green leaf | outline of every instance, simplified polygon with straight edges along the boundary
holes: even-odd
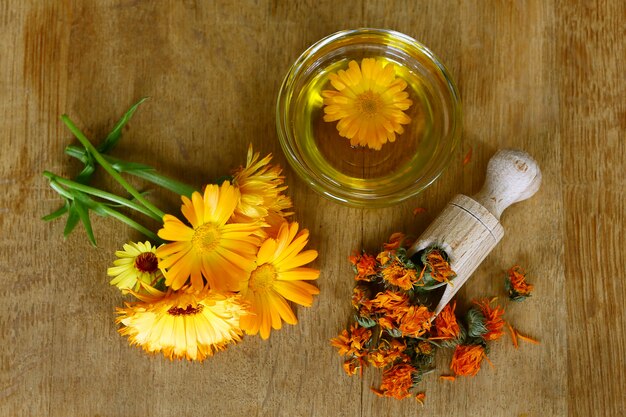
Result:
[[[122,117],[118,122],[113,129],[105,139],[103,143],[98,146],[98,151],[102,153],[107,153],[114,148],[117,144],[121,136],[122,130],[125,126],[130,120],[137,109],[142,103],[148,99],[148,97],[142,98],[129,109]]]
[[[80,219],[87,233],[89,239],[93,246],[97,246],[94,234],[92,228],[88,212],[88,209],[81,200],[78,198],[74,200],[74,205]]]
[[[77,224],[79,220],[79,216],[77,211],[76,211],[74,203],[72,201],[69,205],[68,212],[69,210],[69,212],[66,224],[63,232],[65,239],[71,233]]]
[[[69,202],[66,201],[64,205],[55,211],[43,217],[42,218],[43,221],[50,221],[55,219],[61,216],[67,212],[68,212],[69,208]]]

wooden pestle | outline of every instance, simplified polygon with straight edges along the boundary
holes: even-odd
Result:
[[[512,204],[529,198],[538,191],[541,181],[541,172],[535,160],[525,152],[517,150],[500,150],[489,160],[484,187],[471,198],[463,195],[456,195],[441,213],[410,248],[408,252],[410,256],[426,248],[434,245],[443,249],[449,256],[451,267],[458,274],[451,284],[447,285],[442,297],[435,309],[435,314],[439,314],[485,258],[503,237],[504,231],[499,221],[502,212]]]

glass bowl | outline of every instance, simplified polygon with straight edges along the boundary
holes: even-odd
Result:
[[[378,29],[358,29],[338,32],[319,41],[307,49],[289,69],[278,94],[276,120],[279,139],[283,150],[291,166],[314,190],[334,201],[357,207],[380,207],[392,205],[416,195],[433,182],[447,166],[459,141],[461,128],[461,110],[459,93],[445,66],[423,45],[406,35],[394,31]],[[352,66],[365,69],[365,58],[372,58],[384,68],[391,63],[395,79],[402,79],[411,104],[407,109],[402,109],[406,116],[402,126],[392,134],[394,141],[388,141],[378,149],[372,149],[369,144],[348,138],[350,134],[339,130],[338,120],[325,120],[326,106],[324,95],[328,96],[328,91],[337,91],[337,84],[330,81],[329,74],[338,74]],[[364,126],[370,121],[359,119]],[[403,120],[395,112],[396,121]],[[376,125],[369,131],[376,131]]]

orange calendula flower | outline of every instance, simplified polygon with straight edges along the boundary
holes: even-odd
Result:
[[[398,323],[398,328],[404,336],[420,337],[430,330],[431,326],[431,321],[433,314],[428,308],[422,305],[412,305],[403,314],[399,314],[396,319]]]
[[[455,349],[450,366],[451,371],[456,375],[461,376],[474,376],[479,372],[482,360],[486,357],[485,352],[483,347],[479,345],[458,345]]]
[[[412,365],[404,363],[399,363],[384,371],[382,375],[382,381],[379,389],[372,388],[372,390],[376,395],[381,396],[392,397],[398,399],[403,399],[411,396],[410,390],[413,386],[413,375],[416,370]]]
[[[260,153],[254,153],[251,143],[247,154],[246,166],[236,170],[233,175],[233,184],[239,189],[241,196],[233,214],[233,221],[244,223],[259,219],[265,219],[268,224],[282,223],[284,217],[293,214],[285,211],[291,209],[292,205],[291,199],[281,193],[288,188],[284,184],[284,178],[281,174],[282,170],[279,166],[269,165],[273,155],[269,154],[260,160]]]
[[[508,270],[508,275],[505,282],[505,286],[511,300],[516,301],[523,301],[525,298],[530,296],[534,288],[532,284],[527,283],[524,270],[520,266],[516,265]]]
[[[206,288],[199,291],[189,287],[177,291],[164,293],[144,284],[146,295],[130,291],[142,301],[135,303],[126,303],[126,308],[118,308],[116,322],[123,325],[118,332],[128,337],[131,345],[139,345],[146,351],[152,353],[161,352],[170,359],[202,360],[216,352],[225,348],[227,344],[239,341],[241,337],[241,331],[239,327],[240,318],[248,314],[247,308],[238,295],[217,293]]]
[[[355,278],[356,281],[370,281],[377,274],[376,259],[372,256],[365,253],[359,255],[353,255],[349,257],[349,260],[352,264],[356,275]]]
[[[393,291],[388,290],[386,291],[377,293],[375,297],[370,300],[363,301],[362,305],[363,311],[372,314],[379,314],[393,316],[393,317],[406,311],[409,307],[409,299],[406,294],[393,292]]]
[[[353,289],[352,302],[352,306],[356,309],[358,310],[363,302],[367,299],[367,295],[366,291],[363,287],[357,286],[356,285]]]
[[[453,301],[445,306],[443,310],[436,317],[434,322],[435,332],[434,332],[436,340],[447,341],[453,341],[459,339],[461,331],[455,313],[456,301]]]
[[[504,333],[503,329],[505,324],[503,317],[505,312],[503,308],[496,304],[495,307],[490,307],[493,300],[481,299],[473,302],[480,310],[484,318],[484,325],[487,330],[486,333],[482,334],[482,338],[487,341],[492,341],[501,337]]]
[[[404,91],[408,85],[403,79],[395,77],[395,66],[391,63],[380,59],[364,58],[360,65],[354,60],[349,62],[347,70],[340,70],[336,73],[329,74],[328,78],[335,90],[326,90],[322,91],[324,106],[324,121],[329,122],[338,121],[337,128],[339,135],[349,139],[352,146],[367,146],[372,149],[380,150],[383,144],[396,141],[396,134],[402,134],[404,130],[403,125],[410,123],[410,119],[404,112],[414,103],[408,98],[409,94]]]
[[[349,331],[344,329],[338,337],[331,339],[331,345],[337,348],[340,355],[359,358],[367,356],[366,344],[370,341],[372,334],[369,329],[362,327],[356,323],[351,326]]]
[[[367,359],[375,368],[384,368],[400,359],[403,361],[410,361],[409,357],[403,353],[406,348],[406,344],[402,341],[395,339],[390,340],[383,339],[377,348],[377,349],[370,351]]]
[[[347,375],[352,376],[358,372],[360,376],[362,376],[364,363],[363,359],[359,358],[352,358],[346,360],[343,365],[343,368]]]
[[[452,269],[449,263],[443,256],[439,250],[432,250],[426,255],[425,264],[420,276],[420,280],[422,279],[426,271],[428,271],[431,277],[436,281],[450,283],[450,280],[457,276],[456,274]]]
[[[297,320],[291,308],[286,300],[305,306],[311,306],[313,301],[313,295],[319,294],[319,289],[306,281],[316,280],[319,276],[319,270],[303,267],[317,258],[318,253],[314,250],[302,251],[308,242],[309,234],[308,229],[303,229],[298,234],[298,223],[294,222],[290,224],[285,222],[280,228],[276,239],[270,238],[266,239],[258,250],[256,266],[249,275],[248,285],[241,293],[244,300],[250,304],[252,314],[241,319],[241,327],[249,334],[260,334],[263,339],[268,339],[271,329],[281,329],[283,320],[289,324],[296,324]]]
[[[395,261],[392,264],[382,270],[381,273],[384,280],[390,284],[397,286],[404,290],[410,290],[417,282],[417,276],[415,270],[411,269],[404,268],[399,262]]]
[[[245,282],[246,274],[252,270],[260,239],[256,235],[260,233],[261,223],[257,222],[232,224],[228,223],[239,201],[239,191],[228,182],[224,182],[221,186],[210,185],[206,187],[203,195],[197,192],[193,193],[191,199],[182,195],[182,213],[191,226],[185,224],[174,216],[167,214],[163,217],[164,224],[157,234],[160,238],[171,242],[159,247],[156,252],[160,260],[158,265],[164,272],[166,280],[165,284],[175,290],[179,290],[190,278],[192,287],[198,290],[203,288],[206,281],[211,289],[219,291],[239,291]]]

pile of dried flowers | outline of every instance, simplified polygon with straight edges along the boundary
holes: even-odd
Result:
[[[394,233],[377,256],[363,253],[349,257],[354,270],[356,284],[353,290],[352,305],[355,309],[354,322],[337,337],[332,339],[331,343],[345,359],[343,368],[348,375],[363,374],[363,369],[369,365],[382,370],[382,381],[379,387],[371,389],[376,395],[401,399],[413,397],[422,404],[426,396],[424,392],[417,392],[417,386],[426,374],[434,371],[435,354],[438,348],[454,349],[450,366],[453,375],[440,375],[442,380],[453,380],[458,376],[474,376],[479,372],[483,359],[488,361],[489,344],[502,336],[507,325],[516,348],[518,339],[530,342],[537,343],[534,339],[522,335],[503,319],[504,308],[498,304],[496,299],[477,299],[462,319],[456,315],[456,301],[451,302],[435,317],[431,308],[430,291],[445,285],[453,285],[456,275],[450,266],[446,252],[433,246],[409,257],[406,251],[411,242],[401,233]],[[521,267],[515,266],[509,270],[506,282],[511,299],[516,300],[529,296],[533,286],[525,282],[525,275]]]
[[[44,173],[52,188],[66,200],[64,206],[43,219],[49,221],[67,214],[64,236],[68,235],[81,221],[91,242],[96,243],[88,212],[117,219],[139,231],[150,240],[143,242],[129,242],[115,253],[117,259],[108,270],[112,285],[136,300],[117,309],[119,332],[128,337],[130,342],[152,353],[161,352],[167,357],[200,361],[240,339],[244,332],[267,339],[272,329],[281,329],[282,323],[297,324],[290,302],[309,307],[320,290],[309,282],[318,279],[319,271],[305,266],[317,258],[317,250],[303,250],[308,243],[309,231],[286,219],[291,215],[292,201],[283,193],[286,189],[280,167],[270,165],[271,155],[262,158],[249,147],[246,164],[214,184],[207,184],[202,191],[159,174],[151,167],[118,159],[108,155],[120,139],[122,130],[143,100],[131,107],[101,144],[96,148],[66,115],[61,118],[81,144],[67,147],[65,152],[84,163],[84,169],[72,180],[48,172]],[[121,174],[138,177],[178,194],[182,198],[181,216],[164,213],[128,182]],[[128,192],[129,197],[121,196],[90,186],[91,177],[99,165]],[[131,209],[160,225],[156,232],[125,214]]]

